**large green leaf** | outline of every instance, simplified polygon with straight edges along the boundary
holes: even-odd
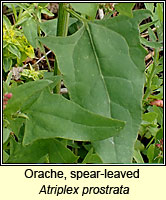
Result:
[[[118,136],[103,141],[99,141],[93,144],[97,153],[105,163],[130,163],[131,161],[138,129],[141,121],[141,104],[144,82],[144,71],[145,67],[144,63],[144,59],[146,52],[140,44],[139,37],[138,24],[145,18],[150,17],[150,11],[144,10],[139,10],[134,12],[133,18],[122,15],[111,19],[89,22],[77,32],[71,36],[63,38],[55,37],[46,37],[39,40],[53,50],[57,57],[60,69],[64,77],[64,82],[68,89],[71,99],[83,107],[98,114],[109,117],[122,120],[127,122],[125,127]],[[107,158],[105,155],[107,153]]]
[[[93,141],[108,138],[112,136],[117,134],[123,128],[125,123],[119,120],[104,117],[88,111],[84,109],[78,105],[66,99],[60,95],[52,94],[47,91],[43,91],[37,101],[27,110],[28,114],[27,114],[29,119],[26,120],[25,132],[24,137],[23,143],[26,145],[31,143],[38,139],[42,139],[53,138],[57,137],[62,138],[74,140],[89,141]]]
[[[47,157],[48,161],[51,163],[73,163],[77,160],[77,156],[76,156],[65,146],[59,141],[55,139],[50,139],[52,140],[47,139],[49,140],[39,140],[30,145],[24,146],[15,142],[16,141],[12,141],[12,146],[13,150],[7,162],[10,163],[40,163],[44,161],[45,159],[43,158]]]

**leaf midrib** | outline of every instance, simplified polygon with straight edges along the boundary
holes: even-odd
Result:
[[[109,104],[109,116],[111,117],[110,100],[107,86],[106,85],[103,74],[102,73],[101,66],[97,53],[94,43],[92,36],[90,32],[90,29],[88,23],[86,23],[85,26],[90,40],[90,44],[91,43],[94,54],[98,68],[99,72],[101,76],[101,78],[103,82],[105,89],[107,97]]]

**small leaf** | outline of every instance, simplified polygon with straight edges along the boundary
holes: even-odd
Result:
[[[163,46],[164,45],[157,42],[147,41],[146,39],[141,37],[140,40],[142,44],[148,47],[155,48],[162,48]]]
[[[157,20],[151,22],[144,24],[143,24],[139,26],[140,32],[141,33],[151,26],[155,24],[155,23],[159,21]]]
[[[38,42],[37,37],[38,37],[37,30],[37,25],[36,21],[32,18],[30,18],[22,24],[24,34],[31,45],[35,48],[39,47],[38,46]]]
[[[133,17],[132,10],[135,4],[136,3],[119,3],[115,4],[115,9],[122,15],[128,16],[129,17]]]
[[[14,45],[10,44],[9,46],[8,44],[8,50],[13,54],[19,59],[21,58],[21,54],[18,48]]]
[[[156,143],[159,143],[157,142],[163,138],[163,127],[161,127],[158,131],[156,135]]]
[[[151,41],[154,42],[157,40],[155,33],[153,32],[151,28],[148,28],[148,33]]]
[[[18,20],[15,25],[15,26],[22,25],[25,21],[29,20],[30,17],[28,13],[27,14],[22,16],[18,18]]]
[[[51,17],[52,16],[53,16],[55,15],[46,8],[42,8],[41,11],[41,13],[45,14]]]
[[[5,48],[8,44],[8,42],[4,40],[3,43],[3,48]]]
[[[155,144],[151,144],[148,149],[147,152],[147,156],[149,160],[149,163],[152,163],[154,158]]]
[[[38,3],[38,7],[39,6],[43,8],[47,7],[49,3]]]
[[[57,19],[58,18],[54,19],[43,22],[40,23],[40,27],[41,29],[47,36],[52,35],[56,36],[57,28]]]
[[[13,59],[4,57],[3,60],[3,68],[5,72],[7,72],[11,70],[12,64],[12,60]]]
[[[158,17],[161,23],[162,21],[163,23],[163,9],[161,5],[161,3],[157,3],[157,11]]]
[[[7,162],[8,163],[38,163],[43,159],[40,159],[47,155],[48,155],[49,162],[52,163],[73,163],[79,158],[76,156],[60,142],[58,140],[52,139],[50,140],[39,140],[30,145],[24,146],[18,143],[13,140],[11,141],[12,143],[13,152],[11,154]]]
[[[70,4],[74,10],[80,12],[81,14],[85,14],[89,16],[93,19],[97,16],[96,15],[98,7],[98,3],[70,3]]]
[[[42,31],[47,35],[45,36],[56,36],[57,34],[57,19],[58,18],[54,19],[43,22],[40,23],[40,27]],[[76,22],[78,20],[74,18],[69,18],[69,23],[68,27],[69,26]]]
[[[52,81],[52,82],[49,86],[51,93],[52,91],[59,82],[61,81],[62,77],[60,76],[53,76],[53,73],[47,72],[46,72],[44,76],[44,80],[45,79]],[[52,73],[52,77],[51,75]]]
[[[155,127],[150,126],[148,131],[152,134],[151,135],[155,137],[158,131],[158,129],[159,128]]]
[[[15,3],[16,5],[22,8],[26,11],[28,9],[29,5],[28,3]]]
[[[143,120],[151,123],[155,121],[155,120],[158,116],[158,114],[154,112],[151,112],[143,114],[142,119]]]
[[[8,31],[11,27],[11,23],[7,16],[3,15],[3,25],[5,25]]]
[[[154,105],[153,108],[154,111],[157,115],[158,113],[157,121],[162,127],[163,125],[163,109]]]
[[[52,83],[52,81],[46,80],[38,80],[40,81],[30,82],[26,83],[15,88],[9,88],[11,89],[7,92],[11,92],[13,95],[11,99],[9,100],[5,110],[4,109],[4,114],[6,115],[10,115],[20,110],[25,103],[27,101],[31,101],[31,98],[33,99],[33,101],[37,99],[37,98],[40,94],[37,93],[40,92],[46,87],[50,84]],[[34,97],[36,98],[34,99],[32,98],[35,94],[39,95]]]
[[[9,124],[10,123],[8,126],[17,137],[19,136],[20,129],[22,126],[24,122],[25,124],[25,119],[23,118],[15,118],[17,119],[13,119],[9,120]]]
[[[3,143],[5,143],[8,139],[10,135],[11,130],[10,130],[7,128],[3,128]]]
[[[137,139],[134,146],[135,150],[143,151],[145,147],[144,148],[144,144],[143,144],[138,140]]]
[[[91,163],[102,163],[102,161],[98,155],[93,153],[93,148],[91,148],[84,159],[82,163],[82,164]]]
[[[142,156],[140,152],[141,151],[135,150],[134,151],[133,157],[137,163],[144,163],[143,157]]]
[[[9,156],[3,149],[3,163],[4,163],[8,160]]]
[[[146,8],[147,9],[151,11],[153,14],[154,10],[154,3],[144,3],[144,4]]]

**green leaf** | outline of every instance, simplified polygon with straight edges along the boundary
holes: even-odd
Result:
[[[11,71],[10,70],[12,66],[12,59],[8,58],[3,58],[3,68],[5,72]]]
[[[28,3],[15,3],[16,5],[20,7],[26,11],[28,9],[29,5]]]
[[[150,126],[148,131],[152,134],[151,135],[155,137],[157,135],[158,129],[159,128],[155,127]]]
[[[8,50],[13,54],[19,59],[21,58],[21,54],[18,48],[14,45],[10,44],[9,46],[8,44]]]
[[[8,86],[9,87],[12,77],[13,73],[11,70],[8,74],[5,82]],[[4,91],[3,91],[4,93],[6,92]],[[3,85],[4,87],[4,82]]]
[[[145,147],[144,148],[144,144],[143,144],[138,140],[137,139],[134,146],[135,150],[143,151]]]
[[[11,130],[10,130],[7,128],[3,128],[3,143],[5,143],[8,139],[10,135]]]
[[[56,36],[57,28],[57,19],[58,18],[54,19],[43,22],[40,23],[40,27],[43,32],[48,36],[54,35],[55,36]]]
[[[155,24],[155,23],[159,21],[157,20],[144,24],[140,25],[139,30],[140,28],[140,33],[141,33],[151,26]]]
[[[8,42],[4,40],[3,43],[3,48],[5,48],[8,44]]]
[[[65,147],[62,143],[55,139],[50,139],[52,140],[39,140],[30,145],[24,146],[15,142],[14,140],[12,143],[13,147],[13,151],[8,160],[7,163],[37,163],[41,162],[41,158],[42,158],[45,156],[47,156],[50,163],[73,163],[78,159],[69,149]]]
[[[149,160],[149,163],[152,163],[154,158],[155,144],[151,144],[147,151],[147,156]]]
[[[104,117],[88,111],[82,108],[78,105],[66,99],[60,95],[52,94],[47,91],[43,91],[40,96],[34,104],[27,110],[29,119],[26,120],[25,132],[24,137],[23,144],[29,144],[38,139],[45,139],[58,137],[72,140],[87,141],[92,141],[104,139],[118,134],[123,127],[124,127],[125,123],[119,120]]]
[[[60,69],[64,79],[64,84],[68,89],[70,97],[72,100],[81,106],[91,111],[104,116],[122,120],[127,122],[125,127],[118,136],[110,139],[93,143],[96,152],[101,158],[104,163],[130,163],[132,159],[132,155],[137,134],[138,129],[141,122],[141,107],[142,93],[144,85],[144,71],[145,67],[144,62],[144,58],[146,54],[140,43],[139,38],[138,25],[144,18],[149,17],[150,12],[145,10],[134,11],[134,17],[130,18],[122,15],[111,19],[92,22],[89,22],[86,26],[82,26],[76,33],[71,36],[63,38],[51,37],[41,38],[40,41],[42,42],[56,54]]]
[[[157,11],[158,19],[161,21],[159,22],[163,22],[163,9],[161,3],[157,3]]]
[[[148,28],[148,33],[151,41],[155,42],[157,39],[155,34],[151,28]]]
[[[9,156],[3,149],[3,163],[4,163],[8,160]]]
[[[151,123],[155,121],[155,120],[158,116],[158,114],[154,112],[151,112],[143,114],[142,118],[144,121],[151,122]]]
[[[155,48],[162,48],[163,46],[163,44],[161,44],[158,42],[148,41],[144,38],[141,37],[140,40],[142,44],[148,47]]]
[[[102,163],[102,162],[99,156],[98,155],[93,153],[93,148],[91,148],[86,156],[83,161],[82,164],[91,163]]]
[[[38,3],[38,7],[39,6],[43,8],[47,7],[49,3]]]
[[[23,15],[24,14],[28,14],[31,18],[32,16],[32,14],[34,9],[32,9],[33,5],[31,3],[31,7],[29,3],[15,3],[16,5],[25,10],[25,12],[21,14]]]
[[[11,23],[7,16],[3,15],[3,25],[5,25],[8,31],[11,27]]]
[[[134,151],[133,157],[137,163],[144,163],[143,157],[142,156],[140,152],[141,151],[135,150]]]
[[[43,22],[41,22],[40,25],[41,30],[47,35],[45,36],[56,36],[57,34],[57,18],[55,19],[50,20]],[[69,26],[76,22],[78,20],[74,18],[69,18]]]
[[[153,108],[154,112],[157,114],[158,114],[157,122],[162,126],[163,126],[163,108],[158,107],[154,105]]]
[[[49,86],[51,93],[52,91],[59,82],[61,81],[62,77],[60,76],[54,76],[52,72],[46,72],[44,75],[44,79],[46,79],[52,81],[52,82]]]
[[[163,128],[160,128],[157,133],[156,136],[156,143],[159,143],[157,142],[163,138]]]
[[[144,3],[144,4],[146,8],[147,9],[151,11],[153,14],[154,8],[154,3]]]
[[[49,80],[38,80],[40,81],[30,82],[26,83],[15,88],[9,88],[11,89],[7,92],[11,92],[13,94],[11,99],[8,100],[8,103],[5,110],[4,109],[4,114],[9,116],[14,113],[18,111],[22,108],[26,101],[29,101],[29,104],[33,104],[31,103],[36,100],[40,94],[41,91],[50,84],[53,82]],[[33,95],[36,98],[34,99],[33,100]],[[37,93],[37,97],[36,95]]]
[[[89,16],[93,19],[97,16],[96,15],[98,7],[98,3],[70,3],[70,4],[74,10],[80,12],[81,14],[85,14]]]
[[[37,25],[36,21],[32,18],[30,18],[22,24],[24,34],[31,45],[35,48],[39,47],[38,46],[38,42],[37,37],[38,37],[37,30]]]
[[[17,119],[12,120],[14,119],[10,120],[9,119],[9,124],[10,122],[9,127],[12,131],[13,133],[14,131],[14,133],[18,138],[19,132],[21,127],[25,121],[25,119],[21,118],[15,118]]]
[[[42,8],[41,11],[41,13],[45,14],[49,16],[53,16],[55,15],[46,8]]]
[[[135,4],[136,3],[119,3],[115,4],[115,9],[122,15],[128,16],[129,17],[133,17],[132,10]]]
[[[15,26],[22,25],[25,21],[29,20],[30,17],[28,13],[27,14],[22,16],[18,18],[18,20],[15,25]]]

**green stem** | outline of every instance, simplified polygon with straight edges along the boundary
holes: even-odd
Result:
[[[147,150],[148,148],[151,144],[155,138],[154,136],[150,141],[146,147]]]
[[[61,36],[63,37],[67,36],[68,30],[68,29],[69,13],[65,10],[64,5],[65,7],[66,3],[59,3],[58,19],[57,30],[57,36]],[[56,56],[55,54],[54,70],[54,76],[59,75],[61,75],[61,73],[59,69],[56,57]],[[54,90],[55,93],[60,93],[61,86],[61,82],[59,82]]]
[[[156,64],[157,60],[158,50],[155,50],[154,55],[154,60],[153,64],[152,69],[149,76],[146,84],[146,88],[147,88],[143,98],[145,101],[151,93],[152,92],[151,88],[152,80],[155,74],[156,68]]]
[[[63,36],[63,37],[67,36],[68,28],[69,14],[64,7],[66,4],[67,3],[59,3],[58,19],[57,30],[57,36]]]

